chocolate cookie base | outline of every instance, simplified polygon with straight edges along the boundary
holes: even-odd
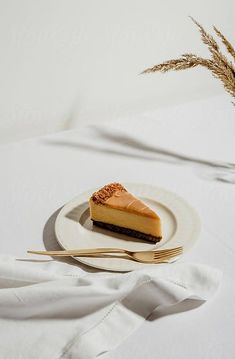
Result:
[[[147,234],[137,231],[114,225],[105,223],[104,222],[96,221],[92,219],[93,223],[94,224],[99,227],[107,229],[111,231],[123,234],[136,238],[143,240],[154,242],[156,242],[155,243],[160,241],[162,237],[158,237],[148,234]]]

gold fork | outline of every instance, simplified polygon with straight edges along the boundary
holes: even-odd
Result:
[[[183,252],[183,247],[179,246],[174,248],[158,250],[146,251],[130,251],[125,249],[115,248],[98,248],[75,250],[48,251],[35,251],[29,250],[28,253],[33,254],[45,255],[54,256],[62,256],[85,257],[91,257],[114,258],[131,259],[138,262],[147,263],[160,263],[168,261],[168,260],[181,255]]]

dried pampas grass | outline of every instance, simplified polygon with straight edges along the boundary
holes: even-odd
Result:
[[[215,26],[213,27],[215,32],[222,42],[230,55],[232,56],[232,61],[228,60],[221,51],[218,44],[214,38],[204,30],[204,29],[196,20],[191,17],[192,20],[196,25],[199,29],[203,43],[207,46],[210,52],[211,56],[209,59],[206,59],[190,53],[183,54],[180,58],[166,61],[160,64],[154,66],[143,71],[144,74],[149,73],[155,72],[159,71],[164,73],[165,72],[172,70],[178,71],[196,67],[197,66],[202,66],[206,68],[211,71],[214,77],[219,79],[228,93],[235,98],[235,50],[231,44],[224,36]]]

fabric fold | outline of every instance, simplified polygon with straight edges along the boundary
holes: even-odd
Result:
[[[0,347],[0,357],[15,358],[15,348],[21,347],[20,353],[23,358],[36,358],[37,354],[35,350],[41,342],[40,358],[70,358],[91,359],[116,347],[128,336],[134,332],[152,312],[158,308],[171,306],[190,298],[203,302],[211,298],[215,293],[221,281],[221,272],[214,268],[199,264],[185,263],[177,263],[169,265],[148,266],[144,269],[127,273],[86,273],[78,267],[53,261],[36,263],[27,263],[4,257],[0,259],[0,324],[1,328]],[[14,339],[14,349],[12,345],[12,332],[20,333]]]

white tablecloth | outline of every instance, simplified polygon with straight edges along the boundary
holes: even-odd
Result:
[[[203,228],[200,239],[191,251],[185,254],[183,261],[194,261],[214,266],[222,270],[224,275],[222,286],[219,294],[209,303],[197,309],[168,316],[163,311],[156,320],[148,321],[114,351],[103,356],[108,359],[131,358],[156,358],[231,359],[235,351],[234,337],[235,333],[235,266],[235,220],[235,184],[227,183],[227,179],[233,177],[233,171],[228,176],[226,170],[208,165],[208,161],[217,162],[235,162],[235,111],[228,98],[222,96],[155,113],[147,113],[137,117],[120,120],[98,128],[92,127],[29,140],[0,147],[0,161],[1,165],[0,188],[1,197],[0,206],[1,225],[0,230],[0,253],[32,258],[25,255],[27,249],[56,249],[57,245],[53,231],[53,226],[57,211],[61,206],[79,193],[93,187],[101,186],[111,181],[146,183],[157,185],[176,192],[190,202],[197,210],[201,217]]]

